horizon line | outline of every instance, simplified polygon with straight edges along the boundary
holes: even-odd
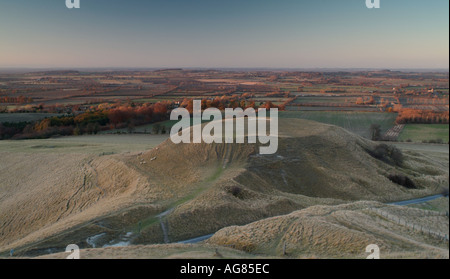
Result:
[[[378,67],[219,67],[194,67],[196,66],[188,67],[143,67],[121,66],[103,67],[105,66],[97,67],[77,67],[59,66],[55,67],[51,66],[35,67],[30,67],[15,66],[11,67],[0,67],[0,71],[16,70],[26,71],[24,70],[32,71],[45,70],[49,71],[56,70],[93,70],[97,71],[102,70],[102,71],[115,70],[192,70],[250,70],[295,71],[401,71],[419,71],[428,72],[437,71],[441,72],[444,71],[449,72],[450,68],[411,67],[402,68]]]

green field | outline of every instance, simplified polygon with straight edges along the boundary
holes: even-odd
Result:
[[[420,142],[434,140],[442,140],[444,144],[449,142],[449,124],[409,124],[406,125],[399,138],[400,141],[407,141],[411,140],[413,142]]]
[[[382,134],[392,127],[393,127],[397,116],[397,114],[391,113],[365,112],[324,111],[282,111],[280,114],[280,118],[298,118],[316,121],[319,122],[339,126],[363,137],[370,139],[371,135],[370,128],[371,124],[377,124],[381,125]]]
[[[306,104],[315,103],[339,103],[343,104],[347,103],[349,104],[354,103],[356,102],[356,98],[352,97],[320,97],[317,96],[313,97],[298,97],[295,101],[295,103],[302,103]]]
[[[49,117],[58,116],[62,114],[42,113],[1,113],[0,116],[0,123],[9,122],[9,123],[26,122],[31,122],[44,119]]]

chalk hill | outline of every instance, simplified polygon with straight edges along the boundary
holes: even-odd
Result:
[[[44,254],[61,250],[70,242],[86,248],[128,243],[141,244],[172,242],[212,233],[231,225],[243,225],[266,218],[289,213],[315,205],[334,205],[363,200],[372,200],[382,202],[402,200],[437,193],[442,185],[448,185],[448,170],[430,160],[406,155],[404,164],[400,167],[375,158],[371,154],[377,144],[350,133],[341,128],[304,120],[292,119],[281,119],[280,124],[280,140],[277,154],[264,156],[258,154],[258,147],[250,144],[174,144],[168,140],[155,149],[141,153],[101,156],[45,154],[6,154],[0,170],[0,252],[6,253],[11,248],[24,255]],[[409,189],[392,182],[386,177],[392,173],[409,176],[417,185],[417,189]]]

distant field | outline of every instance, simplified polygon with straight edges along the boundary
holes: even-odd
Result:
[[[345,103],[351,104],[356,102],[356,98],[352,97],[320,97],[316,96],[318,97],[300,97],[296,99],[295,103],[304,103],[308,104],[313,103],[340,103],[344,104]]]
[[[325,111],[284,111],[280,113],[280,118],[298,118],[316,121],[319,122],[339,126],[366,138],[370,138],[371,134],[370,129],[371,124],[377,124],[381,125],[382,133],[384,133],[394,125],[397,115],[393,113],[361,112],[326,111]]]
[[[327,112],[331,111],[338,112],[351,112],[355,113],[362,112],[368,113],[369,112],[376,113],[380,113],[379,109],[374,107],[343,107],[335,106],[337,107],[325,106],[289,106],[290,105],[286,106],[286,111],[297,112],[311,111],[322,112]]]
[[[137,99],[133,100],[133,102],[140,103],[152,103],[168,101],[175,101],[180,99],[181,98],[175,96],[173,97],[165,97],[167,98],[161,97],[147,98]]]
[[[30,122],[39,120],[44,119],[48,117],[59,116],[60,114],[39,113],[3,113],[1,114],[0,115],[0,123],[8,122],[12,123],[23,122]]]
[[[445,143],[449,142],[449,124],[407,124],[404,129],[400,135],[399,140],[404,141],[410,140],[414,142],[419,142],[433,140],[441,139]]]
[[[180,121],[174,120],[168,120],[161,122],[152,124],[148,124],[135,127],[135,128],[132,133],[143,133],[148,134],[152,133],[153,127],[154,125],[158,124],[166,127],[167,136],[168,134],[169,136],[171,128]],[[128,133],[128,128],[123,128],[119,129],[116,129],[105,131],[100,132],[99,134],[114,134],[119,132],[124,133]],[[203,121],[202,119],[202,123],[205,123],[210,121]],[[191,123],[192,125],[192,121],[191,119]]]
[[[135,133],[152,133],[153,126],[156,124],[167,127],[166,128],[167,134],[169,134],[171,129],[173,125],[174,125],[179,121],[175,121],[169,120],[167,121],[161,122],[153,124],[148,124],[135,127],[136,128],[132,131]],[[121,129],[117,129],[100,132],[100,134],[113,134],[118,132],[127,133],[128,133],[128,128],[123,128]]]

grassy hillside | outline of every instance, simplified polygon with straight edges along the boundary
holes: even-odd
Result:
[[[447,217],[417,209],[413,209],[405,207],[387,206],[379,203],[369,202],[360,202],[337,206],[315,206],[283,216],[266,219],[242,227],[232,226],[217,232],[207,243],[217,245],[223,245],[245,251],[254,254],[277,257],[324,258],[351,258],[364,259],[369,255],[366,251],[366,247],[371,244],[376,244],[380,249],[380,257],[384,259],[389,258],[448,258],[448,242],[443,242],[441,238],[426,233],[422,233],[421,229],[444,235],[448,234],[449,222]]]
[[[80,258],[83,259],[256,259],[262,257],[253,255],[237,250],[219,246],[203,244],[199,245],[170,244],[168,245],[157,245],[121,247],[114,247],[94,249],[85,249],[80,251]],[[37,257],[37,259],[65,259],[68,255],[68,253],[58,253]]]
[[[338,127],[299,119],[281,119],[278,154],[264,156],[258,155],[258,146],[249,144],[174,144],[169,140],[150,150],[113,154],[98,153],[102,147],[80,146],[72,148],[92,150],[88,152],[55,152],[55,148],[40,148],[45,142],[26,141],[27,149],[20,151],[18,145],[12,150],[0,149],[3,162],[0,167],[0,253],[6,254],[13,247],[18,255],[40,255],[65,248],[68,242],[78,244],[82,248],[93,248],[91,238],[96,236],[96,248],[120,243],[139,244],[174,242],[213,233],[229,225],[243,225],[270,217],[286,214],[318,204],[335,205],[360,200],[393,201],[425,196],[440,191],[442,185],[448,185],[448,169],[428,158],[415,157],[407,154],[403,166],[396,166],[374,158],[371,153],[377,145]],[[393,173],[409,176],[417,185],[417,189],[408,189],[392,182],[386,177]],[[151,142],[141,147],[151,148]],[[130,146],[122,148],[130,152]]]
[[[362,112],[331,111],[284,111],[279,113],[281,118],[297,118],[316,121],[319,122],[338,126],[358,135],[371,140],[371,135],[370,128],[372,124],[379,124],[383,133],[385,132],[394,126],[397,114],[393,113]]]
[[[168,139],[169,135],[142,135],[138,134],[130,135],[126,134],[116,135],[108,135],[94,135],[72,136],[48,139],[24,140],[5,141],[0,141],[0,152],[10,153],[29,154],[43,153],[44,154],[60,154],[73,153],[99,155],[142,151],[152,149]]]

